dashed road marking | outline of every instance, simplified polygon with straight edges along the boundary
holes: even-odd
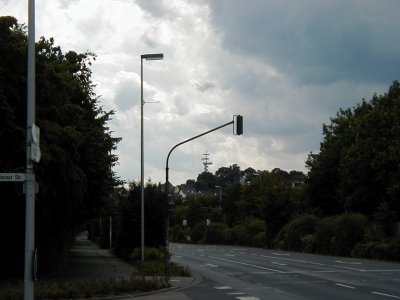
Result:
[[[228,286],[215,286],[214,289],[221,290],[225,290],[232,289],[232,287]]]
[[[283,266],[287,266],[287,264],[285,264],[277,262],[270,262],[273,264]]]
[[[261,269],[275,272],[280,273],[286,273],[284,272],[279,270],[268,268],[267,268],[260,266],[246,263],[238,261],[230,260],[213,256],[209,256],[207,257],[211,258],[224,261],[238,264],[247,266]]]
[[[335,284],[338,286],[339,286],[351,289],[357,289],[355,287],[351,286],[338,283]]]

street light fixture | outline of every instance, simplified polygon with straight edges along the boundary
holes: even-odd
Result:
[[[161,53],[158,53],[154,54],[145,54],[141,55],[141,260],[144,261],[144,161],[143,138],[143,107],[145,103],[145,102],[143,98],[143,60],[162,60],[163,58],[163,54]]]

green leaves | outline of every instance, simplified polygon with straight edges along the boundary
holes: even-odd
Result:
[[[394,81],[387,94],[379,96],[374,95],[370,102],[363,101],[352,109],[340,110],[335,118],[331,119],[331,124],[323,126],[324,139],[321,144],[321,152],[317,155],[311,154],[306,162],[309,169],[308,195],[309,205],[318,207],[323,214],[327,215],[344,212],[361,212],[371,217],[375,209],[383,202],[388,201],[393,209],[399,210],[398,200],[400,196],[398,185],[400,174],[400,93],[399,82]]]

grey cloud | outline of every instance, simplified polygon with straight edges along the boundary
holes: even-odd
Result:
[[[115,102],[118,107],[119,110],[124,111],[128,110],[132,107],[140,104],[140,99],[139,101],[135,101],[135,95],[140,95],[140,92],[138,88],[130,81],[123,81],[119,86],[116,92],[115,98]]]
[[[161,17],[165,15],[171,9],[167,4],[162,1],[158,0],[135,0],[135,3],[140,6],[140,8],[156,17]]]
[[[216,86],[215,85],[209,82],[205,82],[207,83],[198,84],[197,87],[197,89],[202,92],[204,92],[208,90],[212,89]]]
[[[224,46],[231,51],[255,55],[293,77],[300,83],[320,83],[324,84],[343,79],[358,81],[371,81],[387,83],[399,77],[400,73],[400,28],[397,21],[397,13],[400,7],[400,2],[395,0],[373,1],[317,1],[313,0],[305,1],[271,1],[255,0],[250,2],[237,0],[224,0],[220,1],[208,1],[213,13],[213,22],[222,35]]]

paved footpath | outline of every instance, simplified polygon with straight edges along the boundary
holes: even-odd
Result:
[[[46,279],[63,280],[68,281],[95,278],[129,277],[132,275],[137,274],[137,270],[131,265],[116,257],[109,251],[105,249],[101,249],[94,243],[87,239],[86,235],[78,235],[70,251],[70,258],[68,266],[61,271]],[[184,300],[184,298],[180,298],[175,290],[189,286],[196,280],[191,277],[170,277],[171,288],[147,293],[136,293],[132,295],[104,298],[107,299],[131,299],[140,297],[144,300],[161,299],[166,299]]]

